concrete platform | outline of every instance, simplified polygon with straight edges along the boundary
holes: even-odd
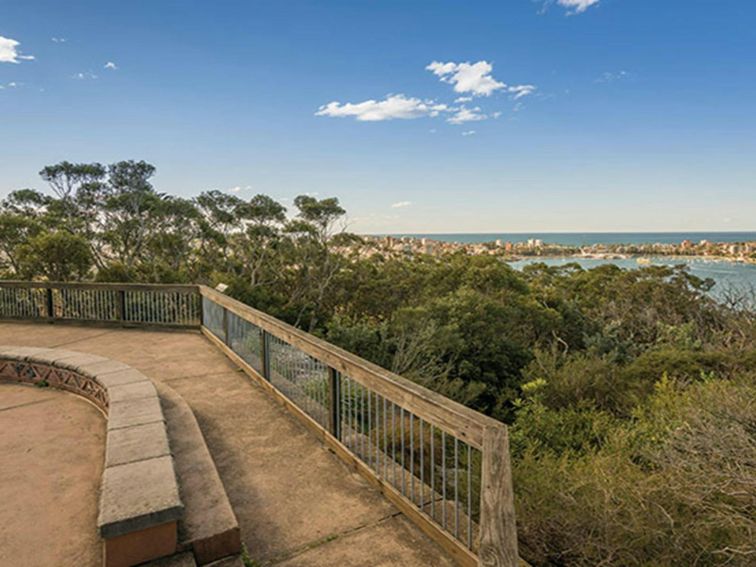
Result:
[[[0,342],[27,346],[64,347],[121,361],[143,372],[156,382],[164,382],[179,393],[192,408],[216,465],[241,528],[241,537],[252,559],[263,565],[311,565],[450,566],[454,563],[428,538],[360,477],[351,472],[298,422],[248,379],[198,332],[182,332],[98,329],[60,325],[0,323]]]
[[[102,557],[101,543],[97,530],[98,496],[104,460],[106,425],[105,418],[99,410],[83,398],[58,390],[0,382],[0,565],[34,567],[50,566],[93,567],[101,565]]]

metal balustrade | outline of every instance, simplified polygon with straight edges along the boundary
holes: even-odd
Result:
[[[201,304],[197,285],[156,285],[134,284],[30,282],[0,281],[0,319],[10,319],[128,324],[183,327],[196,328],[201,324]]]
[[[376,485],[404,512],[464,565],[515,565],[518,561],[506,426],[411,382],[209,288],[200,286],[203,303],[203,331],[250,375],[267,388],[327,442],[338,455]]]
[[[457,403],[207,287],[192,285],[88,284],[0,281],[0,320],[75,321],[105,324],[198,328],[244,370],[324,440],[336,454],[376,486],[413,521],[463,565],[517,565],[518,558],[507,432],[505,425]]]

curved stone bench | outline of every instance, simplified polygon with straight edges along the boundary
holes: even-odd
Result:
[[[104,564],[108,567],[127,566],[174,554],[177,549],[177,525],[183,511],[174,464],[169,445],[165,420],[156,388],[146,376],[125,364],[94,355],[57,349],[0,346],[0,379],[53,387],[73,392],[90,400],[107,415],[107,435],[105,465],[101,487],[98,528],[104,540]]]

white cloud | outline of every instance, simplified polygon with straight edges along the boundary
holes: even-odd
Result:
[[[585,12],[589,8],[594,5],[598,4],[600,0],[557,0],[557,3],[561,6],[573,11],[572,14],[579,14]]]
[[[473,130],[469,130],[468,131],[464,131],[461,135],[465,137],[475,135],[477,131]]]
[[[451,124],[462,124],[468,122],[484,120],[487,116],[481,113],[479,108],[470,109],[463,107],[456,111],[454,115],[447,119],[447,122]]]
[[[532,94],[537,88],[533,85],[515,85],[507,87],[507,92],[511,93],[514,100],[517,100],[528,95]]]
[[[79,80],[94,80],[99,79],[97,75],[91,72],[79,72],[74,75],[73,78]]]
[[[630,77],[630,74],[626,71],[623,70],[618,72],[604,72],[601,76],[597,78],[594,82],[599,83],[610,83],[626,79]]]
[[[58,37],[52,37],[51,40],[52,42],[57,43],[64,43],[68,40],[66,38]]]
[[[391,204],[393,205],[390,206],[395,209],[408,207],[412,205],[412,201],[402,201]]]
[[[117,65],[113,62],[112,61],[109,61],[104,65],[104,69],[115,70],[119,69],[118,68]]]
[[[454,100],[456,101],[453,102],[458,103],[462,103],[469,102],[473,100],[473,97],[463,96],[465,97],[460,97]]]
[[[16,40],[0,36],[0,63],[13,63],[17,64],[24,60],[35,60],[34,56],[30,55],[23,55],[19,53],[18,46],[21,44]]]
[[[443,81],[454,85],[455,92],[462,93],[470,93],[474,96],[488,96],[495,91],[507,87],[504,83],[495,80],[490,74],[493,68],[489,62],[485,61],[459,63],[449,62],[445,63],[434,61],[425,68],[432,72]]]
[[[248,185],[249,186],[237,186],[231,187],[226,191],[233,193],[239,193],[242,191],[244,191],[252,189],[252,186]]]
[[[402,94],[389,95],[383,100],[377,101],[373,99],[358,103],[342,103],[334,101],[320,107],[314,115],[318,116],[341,117],[354,117],[359,121],[380,121],[396,119],[413,119],[428,116],[433,117],[448,109],[447,105],[437,103],[431,100],[423,100],[416,98],[408,98]]]

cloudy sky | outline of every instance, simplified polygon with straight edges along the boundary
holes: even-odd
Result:
[[[360,232],[448,232],[756,230],[756,3],[739,0],[679,0],[335,1],[74,1],[0,0],[0,197],[19,187],[45,187],[37,175],[42,166],[62,160],[111,162],[122,159],[145,159],[158,167],[155,185],[162,191],[189,196],[214,187],[248,198],[261,191],[287,203],[299,193],[339,197],[350,213],[351,229]]]

